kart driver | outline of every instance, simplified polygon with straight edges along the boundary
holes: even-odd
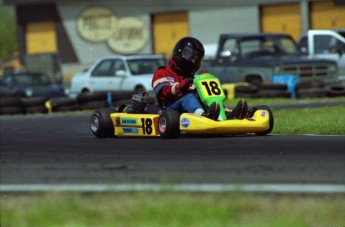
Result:
[[[194,75],[200,67],[204,57],[205,51],[201,42],[195,38],[191,37],[184,37],[177,42],[173,50],[172,58],[169,61],[168,65],[159,67],[154,74],[152,81],[152,86],[157,98],[159,104],[170,110],[175,110],[181,113],[184,112],[193,113],[199,116],[205,116],[216,121],[219,115],[220,107],[217,102],[213,102],[207,110],[205,110],[194,93],[195,88],[193,82]]]

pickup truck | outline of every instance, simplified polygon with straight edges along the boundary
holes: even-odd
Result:
[[[331,59],[336,61],[338,66],[339,74],[340,78],[345,79],[345,29],[338,29],[336,30],[309,30],[306,34],[302,35],[298,41],[298,45],[301,51],[307,55],[312,58],[316,58]]]
[[[127,56],[119,55],[113,55],[115,56],[104,57],[98,60],[88,69],[83,72],[75,74],[71,79],[70,96],[73,97],[79,94],[102,92],[134,91],[132,93],[152,92],[152,88],[151,84],[153,75],[156,69],[160,66],[165,65],[166,59],[161,55],[131,55]]]
[[[299,50],[296,43],[290,35],[282,33],[256,33],[252,34],[222,34],[219,39],[217,51],[214,60],[206,60],[199,72],[206,71],[218,76],[221,83],[247,82],[255,84],[267,83],[271,81],[273,76],[278,75],[298,75],[301,80],[306,80],[319,79],[325,82],[331,83],[337,81],[337,66],[335,61],[323,59],[313,59],[303,55]]]

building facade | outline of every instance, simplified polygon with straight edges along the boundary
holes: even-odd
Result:
[[[216,47],[219,35],[223,33],[270,32],[280,32],[289,33],[297,40],[299,36],[309,29],[324,29],[345,28],[345,0],[339,0],[234,0],[198,0],[194,1],[174,0],[169,1],[161,0],[102,0],[98,1],[86,0],[4,0],[5,4],[15,6],[17,18],[19,53],[23,56],[42,54],[52,54],[56,55],[62,67],[63,74],[71,74],[91,64],[97,59],[106,55],[121,54],[163,54],[168,58],[176,41],[185,36],[194,36],[203,42],[206,48],[206,54],[211,56]]]

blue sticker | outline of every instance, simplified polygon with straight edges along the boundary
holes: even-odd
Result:
[[[124,125],[136,125],[137,124],[137,120],[135,119],[128,118],[124,118],[122,119],[121,120],[121,124]]]
[[[138,129],[136,128],[123,128],[123,133],[136,134],[138,134]]]
[[[180,121],[182,122],[180,123],[183,128],[188,128],[190,125],[190,120],[188,118],[184,118]]]

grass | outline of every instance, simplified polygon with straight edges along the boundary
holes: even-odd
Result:
[[[275,124],[272,133],[277,134],[310,134],[333,135],[345,135],[345,103],[344,105],[328,106],[317,108],[308,108],[286,109],[276,110],[272,108]],[[328,103],[334,101],[345,101],[345,97],[341,97],[336,99],[323,98],[319,99],[278,99],[247,99],[249,106],[262,105],[286,104],[289,103],[293,104],[298,103],[308,103],[312,102],[319,103]],[[238,99],[233,100],[228,100],[225,106],[234,107],[238,101]]]
[[[5,227],[58,226],[74,227],[89,226],[206,226],[250,226],[254,227],[275,226],[343,226],[345,222],[345,194],[322,195],[318,194],[310,195],[300,195],[236,193],[181,193],[165,191],[152,193],[148,192],[109,193],[97,194],[63,193],[27,194],[7,194],[1,193],[1,226]]]
[[[273,112],[275,123],[272,133],[279,134],[310,134],[333,135],[345,135],[345,105],[338,106],[334,106],[318,108],[307,108],[297,109],[289,110],[291,109],[274,110]]]

